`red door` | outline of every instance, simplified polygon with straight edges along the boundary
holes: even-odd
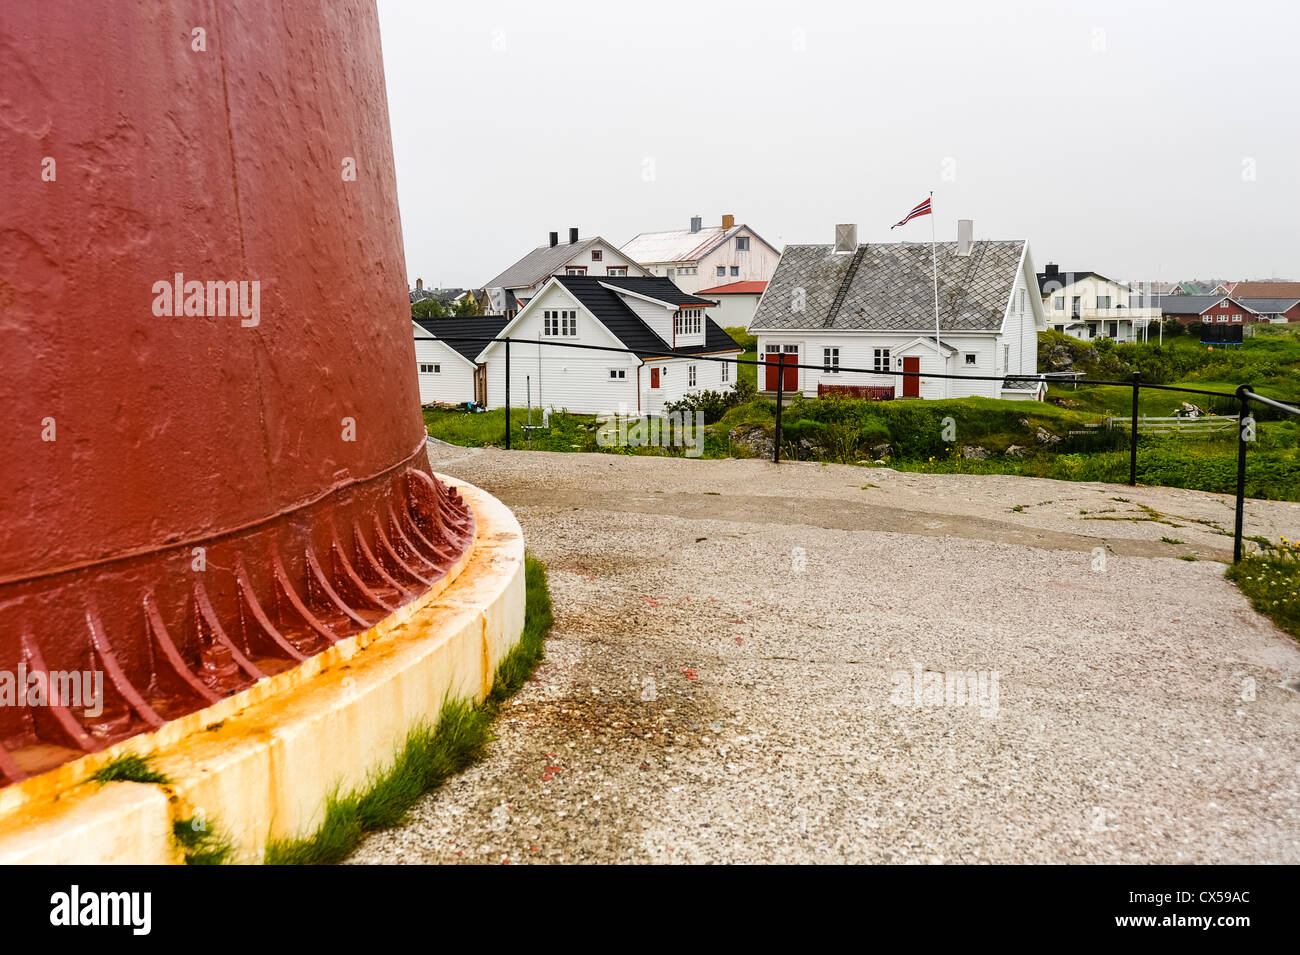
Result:
[[[777,391],[779,374],[784,370],[784,382],[782,390],[786,392],[795,392],[798,388],[798,346],[787,346],[784,360],[790,367],[780,368],[780,353],[773,350],[778,346],[768,346],[769,350],[765,354],[766,369],[765,386],[767,391]]]
[[[920,356],[903,357],[903,372],[912,374],[903,378],[903,397],[919,397],[919,388]]]
[[[652,389],[656,389],[660,387],[660,368],[656,367],[652,367],[650,371],[650,386]]]

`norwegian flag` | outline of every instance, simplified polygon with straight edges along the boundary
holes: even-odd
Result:
[[[891,229],[904,225],[908,222],[917,217],[931,214],[931,199],[928,198],[916,206],[900,221],[892,226]]]

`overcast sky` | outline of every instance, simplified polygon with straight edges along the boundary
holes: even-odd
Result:
[[[1123,279],[1300,277],[1300,104],[1296,39],[1300,6],[1281,2],[1008,2],[1001,0],[872,3],[675,0],[646,5],[378,0],[408,275],[431,286],[479,286],[557,230],[565,238],[570,225],[621,245],[638,232],[685,228],[696,213],[710,226],[730,212],[773,244],[831,242],[835,222],[858,222],[860,241],[930,241],[930,221],[923,218],[891,233],[889,227],[933,189],[937,238],[953,240],[958,218],[974,218],[976,238],[1028,238],[1037,268],[1050,261]]]

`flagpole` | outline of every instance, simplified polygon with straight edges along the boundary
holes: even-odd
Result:
[[[930,191],[931,205],[930,215],[932,227],[932,262],[934,282],[934,298],[936,333],[936,360],[939,366],[940,375],[945,372],[942,362],[937,276],[937,256],[935,240],[935,216],[932,203],[933,191]],[[942,378],[943,386],[943,396],[947,398],[947,378]]]

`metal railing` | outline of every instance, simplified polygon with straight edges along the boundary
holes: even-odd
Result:
[[[1234,564],[1242,558],[1247,446],[1255,440],[1256,423],[1250,413],[1250,403],[1254,401],[1300,418],[1300,408],[1260,395],[1248,385],[1239,385],[1235,393],[1142,382],[1140,373],[1135,371],[1128,381],[1101,380],[1079,377],[1072,379],[1075,385],[1105,385],[1131,387],[1129,486],[1136,486],[1139,431],[1139,402],[1141,388],[1238,400],[1237,471],[1234,530]],[[682,359],[728,363],[735,366],[746,365],[775,370],[777,376],[773,463],[780,463],[785,372],[788,368],[825,371],[825,364],[787,362],[785,352],[774,353],[775,361],[668,352],[661,355],[651,354],[623,347],[592,345],[570,342],[504,337],[420,336],[414,340],[492,344],[505,344],[505,448],[511,450],[510,343],[567,348],[634,355],[647,362]],[[973,381],[1046,380],[1043,375],[975,375],[896,370],[883,373],[907,378]],[[837,366],[837,372],[876,375],[883,374],[877,369]]]

